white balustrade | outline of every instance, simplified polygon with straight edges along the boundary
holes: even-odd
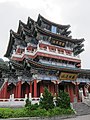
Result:
[[[18,106],[23,107],[24,107],[26,102],[27,97],[28,99],[27,94],[25,94],[25,98],[14,98],[14,94],[13,94],[9,96],[11,97],[8,99],[0,99],[0,107],[20,107]],[[33,98],[31,97],[31,93],[29,93],[29,100],[31,101],[31,105],[32,104],[38,103],[39,105],[40,98]]]
[[[13,102],[14,100],[14,94],[12,94],[11,99]]]
[[[25,50],[21,55],[20,53],[18,54],[14,53],[13,52],[12,57],[16,57],[21,58],[25,55],[23,54],[28,55],[34,56],[37,52],[38,53],[39,52],[47,54],[51,54],[52,55],[65,57],[70,58],[76,59],[80,60],[79,55],[78,56],[74,56],[73,53],[69,55],[67,55],[64,49],[64,53],[60,53],[58,50],[58,48],[55,49],[57,50],[50,50],[48,46],[45,47],[47,48],[41,48],[39,45],[38,43],[37,47],[38,48],[33,51],[28,51],[26,47]],[[60,48],[59,47],[59,49],[60,49]]]
[[[40,97],[43,98],[43,93],[42,94],[41,92]]]
[[[26,93],[25,96],[25,100],[28,98]]]
[[[32,97],[31,93],[29,93],[29,99],[31,102]]]

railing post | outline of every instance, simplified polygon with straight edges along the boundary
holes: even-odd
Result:
[[[43,93],[42,94],[41,92],[40,97],[43,98]]]
[[[25,101],[27,98],[27,94],[25,94]]]
[[[29,95],[29,99],[31,102],[32,97],[30,92]]]
[[[12,94],[12,101],[14,101],[14,94]]]

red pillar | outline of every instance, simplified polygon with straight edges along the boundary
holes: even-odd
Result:
[[[44,90],[42,82],[40,84],[40,94],[44,92]]]
[[[49,92],[51,92],[51,82],[50,84],[49,82],[48,87]]]
[[[76,93],[77,100],[79,103],[79,87],[77,83],[76,81],[76,83],[75,89]]]
[[[22,78],[18,77],[18,81],[16,85],[16,95],[14,95],[18,98],[21,98],[21,82],[22,84],[21,79]]]
[[[1,99],[2,97],[2,87],[1,89]]]
[[[30,81],[30,92],[32,95],[32,81]]]
[[[37,80],[35,78],[34,83],[34,97],[37,97]]]
[[[70,84],[70,89],[69,87],[70,93],[70,102],[74,102],[73,99],[73,89],[71,85]]]
[[[15,97],[16,99],[18,96],[18,83],[17,81],[16,86]]]
[[[2,98],[4,98],[4,85],[2,88]]]
[[[1,89],[0,91],[0,99],[1,97]]]
[[[3,86],[1,89],[1,98],[3,98]]]
[[[51,82],[51,92],[53,96],[54,94],[54,83]]]
[[[26,93],[28,97],[29,95],[29,87],[27,83],[26,88]]]
[[[58,93],[58,81],[56,81],[55,90],[56,96]]]
[[[21,81],[18,81],[18,96],[16,97],[21,98]]]
[[[8,81],[5,81],[5,83],[3,87],[3,98],[5,98],[6,100],[7,96],[7,93]]]

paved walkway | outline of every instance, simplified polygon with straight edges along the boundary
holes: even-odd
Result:
[[[63,119],[64,120],[90,120],[90,115],[85,115],[83,116],[78,116],[75,118]]]
[[[63,118],[59,117],[45,118],[39,118],[35,117],[29,118],[16,118],[4,119],[0,119],[1,120],[90,120],[90,115],[85,115],[83,116],[78,116],[71,118]]]
[[[90,106],[86,104],[81,102],[82,103],[73,103],[73,108],[75,109],[76,113],[76,114],[80,116],[81,115],[89,115],[90,113]],[[90,102],[89,101],[89,103],[90,103]]]

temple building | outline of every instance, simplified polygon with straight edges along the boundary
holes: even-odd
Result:
[[[29,17],[26,24],[19,20],[19,24],[17,32],[10,30],[10,38],[5,57],[9,58],[9,60],[8,65],[4,64],[8,67],[3,68],[0,63],[0,78],[2,82],[1,84],[0,93],[0,99],[9,99],[11,94],[13,94],[15,98],[25,98],[25,95],[30,96],[34,98],[40,98],[40,94],[44,92],[44,88],[47,87],[50,92],[51,92],[53,96],[57,95],[60,90],[68,92],[70,99],[71,102],[80,102],[81,100],[79,96],[79,89],[82,88],[84,96],[86,96],[85,90],[88,85],[88,90],[90,91],[89,85],[90,81],[90,70],[82,69],[81,68],[81,64],[80,53],[84,51],[84,43],[83,45],[84,40],[83,38],[79,39],[73,39],[71,35],[70,36],[71,31],[69,30],[70,26],[71,25],[63,25],[52,22],[48,20],[39,14],[37,21],[35,21]]]

